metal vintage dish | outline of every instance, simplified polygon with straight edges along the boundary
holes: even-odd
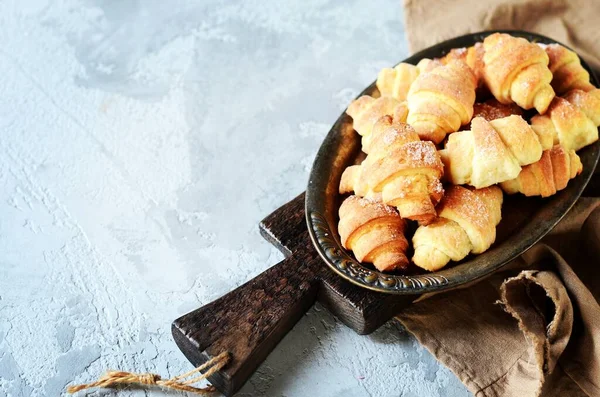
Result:
[[[566,189],[547,199],[525,197],[519,194],[505,197],[502,212],[503,219],[498,227],[498,235],[496,241],[488,251],[479,255],[469,256],[462,261],[434,273],[410,274],[404,275],[382,273],[359,263],[341,246],[337,229],[338,211],[342,198],[338,192],[341,175],[345,168],[362,160],[360,137],[353,129],[351,117],[343,113],[335,123],[322,144],[313,164],[306,193],[306,219],[309,233],[314,246],[327,265],[341,276],[360,286],[381,292],[397,294],[418,294],[449,289],[477,280],[496,271],[534,245],[556,225],[577,201],[592,175],[600,154],[600,141],[583,149],[579,153],[583,166],[582,174],[570,181]],[[434,58],[442,56],[454,48],[469,47],[494,32],[490,31],[466,35],[449,40],[424,50],[402,61],[415,64],[423,58]],[[499,31],[541,43],[558,43],[548,37],[521,31]],[[598,87],[598,81],[589,66],[582,60],[582,64],[590,73],[592,83]],[[359,95],[377,93],[377,86],[373,83]]]

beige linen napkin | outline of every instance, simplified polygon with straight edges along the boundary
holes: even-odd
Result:
[[[397,318],[438,360],[451,369],[475,396],[600,396],[600,287],[600,198],[582,198],[565,218],[545,240],[511,264],[507,270],[469,288],[435,295],[406,308]],[[583,282],[577,275],[580,271],[585,277]]]
[[[596,68],[600,68],[600,2],[596,0],[463,0],[459,1],[445,0],[404,0],[405,28],[411,51],[415,52],[448,39],[465,34],[487,30],[510,29],[523,30],[538,33],[550,37],[567,45],[574,49]]]

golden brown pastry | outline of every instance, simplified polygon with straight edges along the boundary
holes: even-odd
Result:
[[[385,68],[381,70],[376,81],[376,85],[382,96],[392,97],[400,101],[404,101],[410,87],[419,74],[419,69],[414,65],[406,63],[401,63],[392,68]]]
[[[372,263],[379,271],[391,271],[406,268],[408,264],[406,253],[408,243],[404,235],[406,226],[406,221],[402,219],[394,208],[385,205],[368,199],[350,196],[342,204],[339,210],[340,219],[338,228],[342,245],[347,249],[352,250],[358,261]]]
[[[438,207],[438,217],[431,224],[424,226],[419,226],[413,237],[414,254],[412,260],[417,266],[430,271],[435,271],[441,269],[451,260],[458,261],[464,258],[470,253],[478,254],[487,250],[496,239],[496,226],[501,220],[502,190],[496,186],[475,190],[459,186],[450,186]]]
[[[385,115],[397,115],[402,113],[406,109],[406,105],[391,97],[384,97],[374,98],[367,95],[363,95],[351,103],[348,107],[346,112],[353,120],[353,127],[362,137],[362,148],[365,153],[368,153],[373,125],[378,119]]]
[[[548,150],[557,143],[569,150],[578,150],[598,140],[598,126],[600,126],[600,89],[594,89],[588,92],[580,90],[572,90],[562,97],[556,97],[552,102],[546,114],[532,117],[531,122],[532,127],[537,134],[544,150]]]
[[[438,67],[443,65],[443,64],[439,59],[435,59],[423,58],[416,65],[419,70],[420,74],[429,72]]]
[[[517,105],[513,103],[509,104],[503,104],[499,102],[495,99],[491,99],[481,103],[474,103],[474,109],[473,118],[477,117],[481,117],[488,121],[489,121],[514,115],[523,116],[523,110]]]
[[[555,95],[550,83],[552,75],[548,67],[549,58],[545,51],[535,44],[531,43],[525,39],[515,37],[502,33],[495,33],[486,37],[483,43],[484,47],[484,79],[491,92],[498,101],[506,104],[514,102],[524,109],[530,109],[535,108],[540,114],[544,114]]]
[[[445,178],[453,184],[468,184],[477,188],[481,188],[493,185],[500,182],[516,178],[521,170],[521,166],[533,163],[539,160],[542,154],[542,147],[536,134],[523,118],[519,116],[514,115],[504,118],[488,121],[481,117],[474,118],[471,123],[471,130],[457,132],[450,135],[444,149],[439,151],[445,166]]]
[[[437,144],[443,140],[447,134],[458,130],[460,126],[469,122],[472,117],[475,98],[475,78],[470,68],[463,61],[452,61],[445,65],[436,67],[427,72],[421,73],[413,83],[407,96],[408,110],[407,122],[414,128],[422,139],[432,141]]]
[[[582,164],[579,157],[574,150],[567,150],[556,144],[552,149],[544,151],[542,157],[538,162],[525,166],[520,173],[517,178],[509,181],[502,182],[501,186],[504,191],[510,194],[520,192],[527,196],[535,196],[548,197],[563,189],[567,186],[569,180],[574,178],[582,172]]]
[[[460,60],[466,63],[472,71],[475,77],[477,85],[480,89],[485,84],[483,76],[484,61],[483,63],[484,48],[482,43],[478,42],[473,46],[466,48],[457,48],[453,49],[439,60],[444,64],[446,64],[453,60]]]
[[[376,83],[377,88],[382,96],[392,97],[401,101],[405,101],[410,87],[419,74],[433,69],[442,64],[437,61],[425,58],[416,65],[405,63],[401,63],[392,68],[385,68],[380,71]]]
[[[363,171],[365,161],[359,165],[353,165],[346,168],[342,174],[339,189],[340,194],[354,193],[357,196],[370,199],[373,201],[382,202],[382,196],[381,192],[374,192],[372,188],[369,187],[367,180],[366,175]]]
[[[549,58],[549,68],[553,75],[551,84],[557,95],[561,95],[572,89],[580,89],[584,91],[589,91],[595,88],[590,81],[589,73],[584,69],[578,56],[576,53],[559,44],[537,44],[544,49]]]
[[[381,199],[385,204],[396,207],[400,213],[401,217],[418,221],[423,224],[429,223],[436,215],[435,206],[444,194],[440,179],[443,173],[443,165],[435,146],[432,142],[421,141],[412,127],[408,124],[392,122],[392,117],[385,116],[376,122],[373,128],[370,153],[360,166],[352,166],[347,168],[342,175],[340,186],[340,193],[344,194],[353,191],[357,195],[377,200]]]
[[[394,113],[392,117],[393,117],[394,122],[399,122],[406,123],[408,114],[408,109],[407,102],[403,101],[395,108]]]

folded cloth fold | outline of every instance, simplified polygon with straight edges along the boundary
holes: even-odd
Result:
[[[510,29],[530,31],[550,37],[573,48],[593,66],[600,67],[600,31],[597,26],[600,9],[595,0],[490,0],[486,1],[476,0],[462,0],[458,2],[447,0],[404,0],[404,17],[405,29],[411,51],[415,52],[448,39],[468,33],[489,30]]]
[[[470,287],[426,297],[403,311],[397,318],[438,360],[451,369],[476,396],[600,396],[600,290],[600,198],[581,198],[571,211],[544,240],[507,266],[506,270]]]

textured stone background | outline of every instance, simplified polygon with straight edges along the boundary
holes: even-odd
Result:
[[[0,321],[0,396],[60,396],[68,383],[90,381],[107,368],[153,371],[170,377],[191,368],[170,338],[171,320],[224,294],[281,259],[281,255],[259,237],[257,221],[304,189],[312,159],[328,128],[353,97],[375,77],[379,68],[399,61],[407,55],[399,0],[328,1],[324,0],[264,1],[65,0],[61,1],[0,1]],[[371,336],[357,336],[319,306],[312,309],[276,349],[240,393],[247,396],[468,396],[462,385],[411,337],[391,323]],[[161,392],[125,391],[119,395],[158,396]],[[99,392],[92,395],[113,396],[113,392]]]

